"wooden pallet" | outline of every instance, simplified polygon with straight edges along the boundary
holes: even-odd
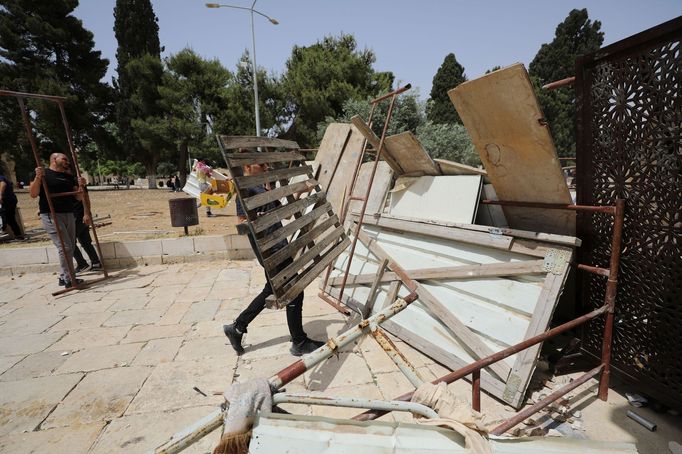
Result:
[[[298,151],[299,147],[295,142],[270,138],[220,135],[218,141],[234,181],[238,198],[246,214],[248,233],[255,239],[256,255],[265,269],[266,275],[274,293],[267,304],[280,308],[285,306],[298,295],[330,264],[348,247],[350,241],[314,175],[312,167],[305,164],[305,157]],[[268,164],[268,169],[261,174],[250,176],[243,175],[243,165]],[[247,189],[270,183],[274,189],[249,197]],[[258,209],[277,200],[281,202],[280,206],[264,211]],[[273,225],[292,218],[292,220],[273,232],[268,232]],[[285,239],[288,244],[279,250],[273,247]],[[312,187],[306,198],[297,196]],[[298,182],[289,182],[294,177]]]

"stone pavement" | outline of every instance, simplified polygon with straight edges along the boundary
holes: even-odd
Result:
[[[297,359],[289,354],[289,337],[284,312],[267,310],[252,323],[245,337],[246,353],[237,358],[222,332],[222,325],[233,320],[265,283],[262,269],[254,260],[147,266],[113,272],[114,278],[90,289],[55,298],[49,294],[58,288],[56,275],[35,274],[13,277],[0,275],[0,453],[59,451],[71,453],[145,452],[166,441],[170,436],[212,411],[223,400],[219,393],[230,384],[259,376],[268,377]],[[304,375],[286,387],[289,392],[309,391],[335,395],[390,399],[413,388],[373,340],[367,337]],[[644,429],[624,417],[627,406],[622,396],[613,392],[608,405],[592,399],[593,393],[576,390],[575,405],[582,409],[588,438],[622,441],[639,441],[640,452],[654,452],[659,446]],[[332,337],[360,320],[347,319],[317,297],[317,282],[307,289],[304,307],[304,326],[310,337],[320,339]],[[400,341],[393,340],[426,379],[432,380],[448,371]],[[351,417],[359,410],[299,405],[282,406],[295,414]],[[496,419],[512,412],[484,394],[481,401],[484,411]],[[218,430],[185,452],[208,452],[218,442]],[[468,401],[471,387],[464,381],[450,385]],[[410,414],[385,415],[388,420],[412,421]],[[680,435],[664,424],[658,424],[666,434]],[[599,424],[589,425],[589,418],[598,420]],[[194,391],[195,386],[208,396]],[[594,389],[594,382],[584,385]]]

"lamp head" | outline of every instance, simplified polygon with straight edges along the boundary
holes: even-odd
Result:
[[[216,3],[207,3],[204,5],[208,8],[220,8],[220,5]]]
[[[269,20],[272,24],[277,25],[280,23],[275,19],[273,18],[269,18]]]

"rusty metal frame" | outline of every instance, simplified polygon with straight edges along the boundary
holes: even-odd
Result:
[[[593,377],[599,374],[599,383],[598,398],[607,401],[610,375],[611,349],[618,278],[624,219],[625,199],[617,199],[614,206],[590,206],[555,204],[540,204],[527,202],[482,200],[483,204],[515,206],[534,208],[557,209],[591,213],[608,213],[614,217],[612,233],[610,266],[608,270],[587,265],[577,264],[576,268],[591,273],[607,277],[606,294],[603,306],[595,310],[496,353],[443,376],[433,381],[434,384],[444,382],[448,384],[471,375],[472,379],[472,406],[476,411],[480,411],[480,372],[483,368],[562,333],[577,327],[596,317],[605,315],[601,364],[535,404],[521,411],[493,429],[491,434],[500,435]],[[362,421],[375,419],[386,413],[379,411],[368,411],[354,417],[353,419]],[[393,400],[409,400],[415,392],[409,392],[398,397]]]
[[[55,103],[58,107],[67,140],[71,161],[74,167],[76,178],[80,178],[81,174],[73,141],[72,132],[66,114],[64,105],[67,99],[65,97],[49,95],[0,90],[0,97],[14,97],[18,103],[25,131],[30,144],[37,168],[42,166],[31,122],[25,99],[37,99]],[[73,290],[77,290],[109,278],[96,230],[96,226],[93,222],[92,229],[104,277],[84,282],[79,286],[73,264],[73,259],[66,261],[72,286],[52,293],[53,297]],[[81,190],[58,194],[51,194],[44,179],[42,179],[42,187],[46,196],[52,219],[56,218],[52,199],[64,196],[82,194],[84,208],[87,215],[92,219],[89,197],[87,191]],[[63,251],[64,249],[64,239],[58,222],[53,222]]]
[[[364,139],[361,153],[354,170],[352,182],[348,192],[349,196],[344,200],[339,221],[344,225],[351,201],[362,201],[362,205],[351,243],[350,252],[339,295],[343,295],[358,239],[358,234],[362,226],[369,198],[376,173],[385,145],[385,140],[397,96],[405,92],[411,88],[411,83],[406,85],[375,99],[371,101],[371,108],[367,124],[371,128],[375,111],[380,102],[390,100],[386,118],[382,130],[371,171],[364,196],[353,196],[362,163],[367,150],[368,140]],[[325,292],[330,275],[333,268],[333,262],[327,268],[322,289],[318,296],[344,314],[348,315],[348,311],[342,301]]]

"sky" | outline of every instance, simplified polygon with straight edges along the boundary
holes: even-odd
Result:
[[[410,83],[417,88],[422,98],[428,98],[433,77],[447,54],[453,52],[470,80],[496,65],[503,66],[519,62],[529,65],[542,44],[552,41],[556,26],[574,9],[587,8],[590,19],[601,21],[607,45],[682,15],[682,0],[601,0],[583,1],[561,0],[424,0],[420,2],[400,0],[258,0],[255,9],[279,21],[279,25],[274,25],[264,18],[255,14],[256,58],[258,66],[277,74],[282,74],[293,46],[308,46],[325,37],[347,33],[355,35],[359,48],[372,50],[377,58],[374,67],[377,71],[392,71],[399,85]],[[230,8],[208,9],[201,0],[151,0],[159,23],[159,34],[164,57],[189,47],[203,57],[219,59],[225,67],[233,71],[245,49],[251,50],[250,12]],[[115,77],[115,54],[117,45],[113,30],[115,0],[82,0],[74,13],[94,35],[96,47],[111,62],[105,80]],[[233,5],[250,7],[250,0],[233,0]]]

